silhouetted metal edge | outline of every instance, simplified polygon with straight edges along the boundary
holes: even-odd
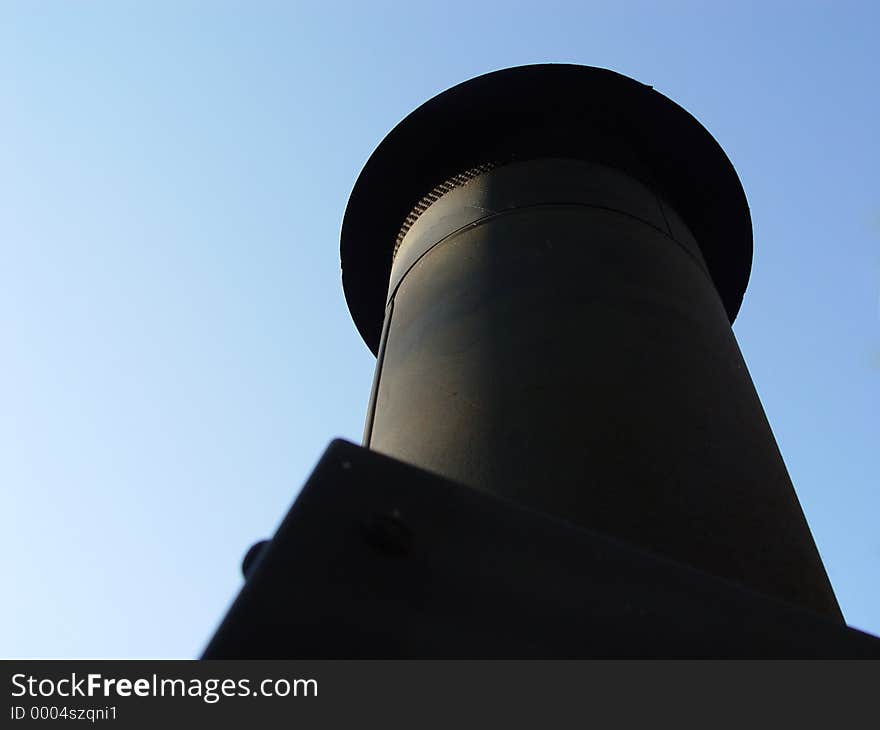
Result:
[[[340,439],[330,443],[281,525],[248,572],[247,580],[202,654],[202,659],[587,659],[880,659],[880,639],[814,612],[540,512],[533,511]]]

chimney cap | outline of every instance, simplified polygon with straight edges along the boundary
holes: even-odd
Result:
[[[510,68],[479,76],[442,92],[413,111],[386,136],[367,161],[351,193],[341,231],[341,257],[343,286],[349,310],[366,344],[377,354],[381,333],[393,251],[401,224],[419,200],[441,182],[478,164],[542,156],[586,159],[622,169],[655,189],[681,216],[697,240],[731,323],[737,315],[749,278],[752,256],[752,227],[747,200],[735,169],[718,143],[693,116],[653,88],[610,70],[569,64],[541,64]]]

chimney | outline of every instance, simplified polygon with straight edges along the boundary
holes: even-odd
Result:
[[[461,84],[428,101],[394,128],[367,162],[351,194],[342,229],[343,287],[354,322],[378,359],[362,447],[340,439],[331,441],[272,538],[247,551],[244,584],[201,656],[206,659],[879,658],[880,640],[846,626],[731,328],[748,282],[752,251],[751,219],[742,186],[724,151],[693,117],[652,88],[607,70],[569,65],[536,65],[498,71]]]
[[[341,250],[344,292],[357,328],[378,359],[363,446],[459,483],[842,621],[842,616],[731,327],[746,289],[752,258],[751,220],[742,185],[722,148],[691,115],[649,86],[604,69],[567,65],[533,65],[493,72],[459,85],[426,102],[394,128],[369,159],[354,188],[344,219]]]

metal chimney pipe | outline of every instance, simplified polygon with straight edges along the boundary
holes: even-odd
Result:
[[[355,185],[344,219],[341,250],[345,295],[359,331],[378,358],[364,445],[492,494],[558,517],[843,621],[840,611],[771,431],[731,330],[748,281],[752,250],[751,222],[744,192],[726,153],[692,116],[650,87],[607,70],[569,65],[535,65],[504,70],[473,79],[436,96],[404,119],[375,150]]]

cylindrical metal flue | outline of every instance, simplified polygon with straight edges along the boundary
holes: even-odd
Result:
[[[742,187],[722,150],[692,117],[652,89],[610,72],[578,66],[522,67],[481,77],[440,95],[404,120],[373,155],[354,190],[343,228],[343,271],[347,297],[358,327],[379,358],[364,442],[371,448],[461,482],[840,619],[839,609],[776,445],[730,328],[747,282],[751,255],[751,227]]]

